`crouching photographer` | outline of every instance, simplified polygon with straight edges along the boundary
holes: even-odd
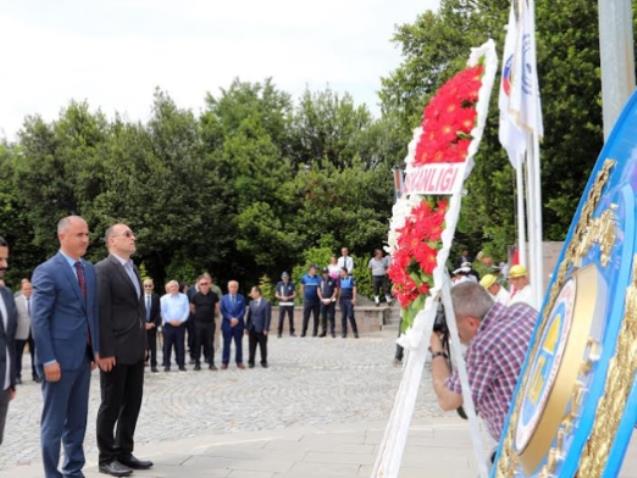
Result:
[[[526,355],[537,312],[525,304],[517,304],[510,308],[494,302],[486,291],[478,283],[466,282],[454,286],[451,290],[452,301],[461,342],[467,345],[466,362],[469,383],[477,413],[485,422],[491,436],[497,441],[500,436],[503,424],[522,364]],[[432,365],[432,382],[440,407],[446,411],[455,410],[463,405],[460,382],[457,371],[451,372],[448,362],[448,357],[439,334],[434,332],[431,339]]]

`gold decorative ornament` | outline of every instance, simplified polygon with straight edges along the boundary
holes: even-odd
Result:
[[[542,336],[544,328],[559,294],[566,281],[570,268],[577,263],[580,256],[578,252],[579,246],[583,241],[588,228],[591,223],[593,214],[601,198],[603,190],[616,163],[614,159],[606,159],[596,177],[583,207],[577,224],[572,234],[562,261],[558,269],[555,280],[550,290],[548,302],[543,310],[542,322],[538,328],[538,336]],[[520,408],[523,397],[523,393],[518,393],[512,410],[506,435],[503,440],[502,450],[497,465],[495,476],[499,478],[508,478],[514,476],[520,464],[518,455],[515,451],[515,437]],[[569,434],[572,426],[572,420],[564,419],[560,429]],[[539,340],[535,342],[531,351],[532,357],[536,355]],[[529,377],[525,376],[523,380],[522,391]],[[547,478],[552,475],[547,471],[543,476]]]
[[[600,399],[597,409],[593,429],[580,460],[578,478],[596,478],[602,475],[605,468],[612,443],[615,437],[633,382],[634,375],[637,370],[637,355],[633,349],[637,341],[637,254],[633,258],[633,269],[632,282],[626,291],[624,320],[618,336],[615,355],[610,361],[604,389],[604,396]]]

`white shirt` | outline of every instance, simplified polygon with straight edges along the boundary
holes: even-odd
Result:
[[[351,274],[354,268],[354,264],[353,260],[351,256],[340,256],[337,261],[337,265],[341,268],[346,268],[349,274]]]
[[[505,288],[501,286],[497,294],[496,295],[490,294],[494,301],[497,303],[504,305],[508,305],[510,301],[510,294]]]
[[[532,307],[536,310],[540,309],[539,308],[535,301],[535,295],[530,285],[528,285],[518,291],[514,291],[511,296],[508,306],[511,306],[517,303],[524,303]]]
[[[6,347],[6,361],[5,380],[3,386],[3,390],[9,389],[11,385],[10,375],[11,365],[11,355],[9,352],[9,347]],[[7,310],[2,294],[0,294],[0,315],[2,315],[3,327],[6,332],[8,328],[8,314]]]

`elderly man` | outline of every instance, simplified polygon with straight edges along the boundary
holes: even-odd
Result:
[[[508,305],[513,305],[519,303],[524,303],[532,307],[536,310],[539,310],[539,304],[536,303],[535,295],[529,281],[527,270],[524,266],[519,264],[511,267],[508,273],[508,279],[511,286],[511,297]]]
[[[164,372],[170,371],[171,365],[171,357],[172,349],[175,348],[176,360],[180,371],[186,371],[185,364],[185,323],[190,314],[190,309],[188,297],[179,291],[179,282],[172,280],[166,284],[166,294],[160,298],[160,305],[162,320],[162,329],[164,341],[163,353],[164,357]]]
[[[461,341],[468,346],[466,360],[469,384],[478,415],[485,421],[490,434],[495,440],[499,439],[503,424],[522,364],[526,355],[530,338],[535,322],[536,312],[526,304],[520,304],[510,307],[495,303],[486,291],[478,283],[466,282],[453,287],[451,292],[454,311]],[[431,340],[433,386],[440,406],[444,411],[455,410],[463,404],[460,381],[457,372],[450,373],[447,355],[437,334],[433,334]]]
[[[508,305],[510,298],[510,294],[498,281],[496,276],[492,274],[486,274],[480,281],[480,285],[489,293],[491,297],[494,301],[503,305]]]
[[[145,313],[145,326],[147,342],[146,346],[149,353],[150,364],[151,372],[158,373],[157,364],[157,330],[161,325],[160,297],[154,291],[154,281],[150,278],[145,278],[143,282],[144,291]]]
[[[28,345],[31,359],[31,370],[33,381],[39,383],[41,380],[37,374],[35,366],[35,350],[34,341],[32,336],[31,317],[31,306],[32,284],[28,279],[22,279],[20,292],[15,298],[15,302],[18,315],[18,322],[15,339],[16,345],[15,361],[16,369],[16,384],[22,384],[22,362],[25,345]]]
[[[235,280],[228,281],[228,293],[222,297],[220,309],[221,309],[223,342],[222,363],[222,369],[227,369],[230,358],[230,352],[231,344],[234,340],[235,346],[235,358],[238,369],[246,369],[243,363],[242,348],[242,339],[245,327],[244,322],[246,303],[245,299],[242,295],[238,293],[239,283]]]

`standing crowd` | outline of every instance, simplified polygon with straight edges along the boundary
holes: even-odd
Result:
[[[57,232],[60,247],[58,253],[35,268],[31,281],[23,278],[19,293],[14,295],[1,281],[8,268],[9,244],[0,236],[0,382],[4,385],[0,394],[0,444],[2,440],[9,403],[16,397],[16,386],[22,382],[22,358],[26,345],[31,355],[31,373],[34,381],[42,384],[43,404],[40,425],[42,459],[45,478],[81,477],[85,459],[83,446],[86,430],[91,370],[99,368],[101,397],[96,428],[100,472],[118,477],[129,476],[136,470],[150,469],[154,463],[134,456],[134,434],[142,403],[145,366],[150,365],[151,372],[158,372],[158,342],[162,341],[164,371],[171,371],[173,350],[178,371],[186,371],[186,344],[193,369],[199,372],[205,364],[209,370],[217,370],[214,361],[215,327],[218,316],[223,343],[221,369],[228,369],[233,348],[236,367],[245,369],[242,346],[244,334],[248,337],[248,367],[254,368],[258,347],[261,367],[268,368],[267,351],[273,307],[257,285],[251,288],[248,301],[239,291],[239,282],[230,280],[225,296],[208,273],[202,274],[191,288],[172,280],[165,284],[165,294],[160,297],[151,278],[142,278],[131,258],[136,250],[136,236],[127,224],[114,224],[106,230],[104,238],[108,253],[105,258],[94,265],[84,258],[89,244],[89,226],[80,216],[69,216],[58,221]],[[300,295],[303,300],[302,338],[308,333],[309,321],[313,318],[312,336],[325,337],[328,333],[336,337],[335,317],[337,303],[341,312],[342,337],[346,337],[350,327],[354,337],[359,337],[355,314],[357,296],[356,281],[353,275],[354,262],[346,247],[339,257],[334,256],[323,269],[312,265],[300,281]],[[297,288],[285,271],[275,289],[275,296],[279,304],[278,337],[282,336],[286,315],[289,320],[290,335],[295,336],[294,313]],[[378,306],[382,297],[391,303],[387,273],[388,261],[378,249],[368,265],[373,277],[375,302]],[[65,453],[60,464],[62,446]]]

